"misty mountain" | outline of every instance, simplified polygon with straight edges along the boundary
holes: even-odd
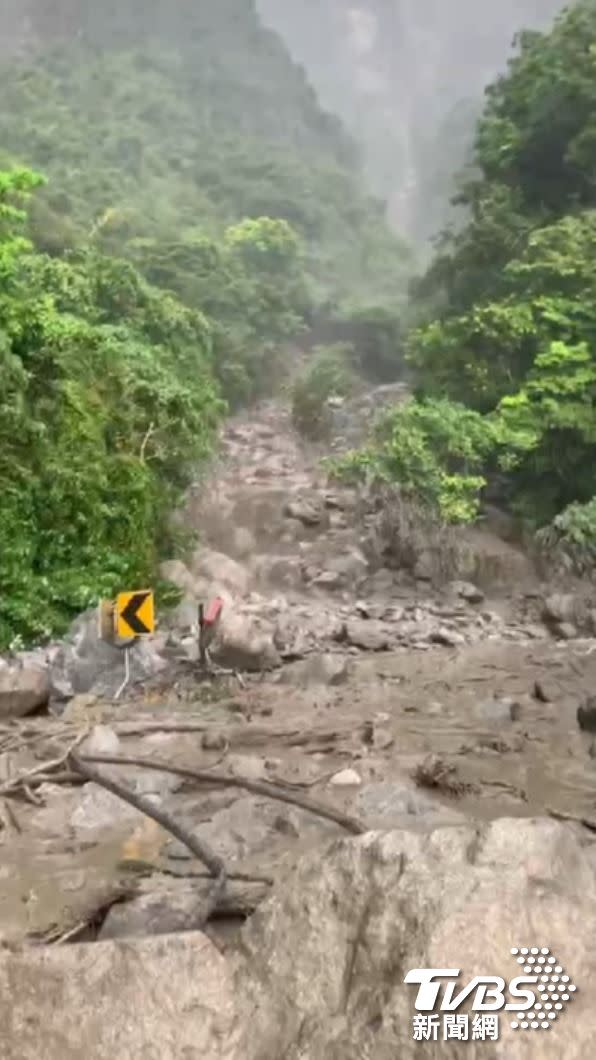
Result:
[[[428,239],[445,219],[454,173],[466,160],[473,137],[474,126],[482,107],[483,89],[505,68],[514,36],[524,28],[544,28],[564,5],[561,0],[431,0],[257,0],[263,19],[280,32],[295,58],[304,66],[324,106],[340,116],[365,150],[369,178],[375,190],[389,201],[392,220],[398,229],[417,241]]]
[[[252,0],[173,0],[128,0],[99,4],[86,0],[2,0],[0,26],[5,61],[0,71],[0,141],[4,157],[37,167],[51,180],[45,201],[52,214],[39,236],[54,249],[69,227],[84,233],[109,211],[111,233],[120,225],[120,245],[139,238],[169,236],[194,228],[212,231],[244,217],[269,216],[288,220],[305,240],[312,272],[324,296],[339,297],[348,290],[394,292],[407,255],[385,226],[383,203],[373,201],[362,177],[359,151],[337,117],[323,111],[302,69],[293,63],[279,35],[261,25]]]

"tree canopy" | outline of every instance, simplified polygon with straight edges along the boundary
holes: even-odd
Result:
[[[392,467],[395,478],[410,488],[431,493],[447,515],[457,520],[473,517],[478,504],[451,505],[444,493],[445,479],[457,474],[460,491],[480,497],[488,481],[500,481],[501,499],[510,504],[535,528],[555,519],[567,534],[578,524],[585,540],[586,517],[579,517],[596,493],[596,1],[581,0],[561,14],[550,33],[521,33],[507,72],[490,87],[475,139],[474,175],[462,181],[457,200],[467,211],[467,223],[444,234],[429,272],[414,286],[421,322],[407,339],[407,358],[417,375],[417,401],[393,414],[392,434],[367,455],[381,467]],[[459,455],[445,445],[447,425],[456,421]],[[467,456],[461,440],[462,433],[468,437]],[[478,449],[479,429],[485,440]]]

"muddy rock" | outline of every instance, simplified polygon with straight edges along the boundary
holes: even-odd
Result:
[[[592,733],[596,733],[596,696],[588,696],[583,704],[580,705],[577,710],[577,719],[580,730]]]
[[[93,610],[83,614],[75,621],[68,636],[62,644],[50,668],[50,688],[52,699],[57,701],[71,699],[75,694],[92,692],[109,696],[115,694],[124,677],[124,653],[122,648],[99,639],[97,629],[97,613]],[[131,685],[160,673],[168,666],[167,662],[160,653],[165,645],[165,637],[156,636],[128,644]]]
[[[283,589],[297,589],[303,584],[303,578],[300,560],[296,557],[288,556],[273,556],[260,556],[254,566],[255,575],[259,583]]]
[[[257,756],[252,755],[230,754],[226,760],[226,766],[231,775],[253,781],[261,781],[267,779],[267,769],[265,761]]]
[[[246,596],[249,590],[249,574],[239,563],[223,553],[210,549],[200,548],[193,554],[191,568],[194,576],[212,585],[212,595],[217,595],[222,588],[235,596],[242,597]]]
[[[98,725],[93,727],[89,735],[80,748],[81,752],[85,755],[116,755],[120,753],[121,746],[119,738],[115,731],[111,727],[104,725]]]
[[[491,974],[510,981],[520,970],[510,950],[517,945],[547,945],[578,988],[569,1004],[573,1012],[562,1012],[549,1031],[524,1032],[511,1028],[511,1013],[499,1012],[499,1039],[475,1046],[469,1042],[441,1041],[441,1032],[428,1053],[437,1059],[464,1060],[468,1055],[498,1060],[581,1060],[591,1052],[596,1035],[596,1014],[588,987],[596,978],[596,957],[591,940],[596,921],[592,898],[596,884],[595,858],[576,830],[549,820],[499,820],[487,826],[440,829],[429,835],[401,831],[338,841],[317,856],[308,855],[276,898],[259,909],[242,935],[247,963],[255,969],[239,999],[240,1011],[250,1013],[250,1026],[242,1026],[239,1044],[246,1060],[268,1060],[275,1055],[290,1060],[363,1060],[415,1060],[424,1049],[412,1033],[417,987],[403,982],[412,968],[461,968],[461,986],[476,975]]]
[[[577,610],[577,604],[576,597],[572,594],[555,593],[545,599],[543,609],[543,618],[549,624],[572,623],[575,621]]]
[[[330,780],[328,784],[332,787],[340,788],[359,787],[362,783],[362,779],[358,773],[353,769],[345,769],[335,774]]]
[[[452,595],[458,597],[471,604],[481,604],[485,598],[484,592],[472,583],[463,581],[453,581],[448,587],[448,592]]]
[[[325,572],[315,579],[315,584],[322,584],[322,579],[326,578],[328,582],[354,589],[361,585],[368,575],[368,562],[362,552],[355,548],[350,548],[341,551],[339,555],[327,560]]]
[[[568,641],[576,639],[580,636],[577,627],[571,622],[560,622],[554,623],[553,628],[555,634],[559,639]]]
[[[0,955],[0,1016],[3,1060],[39,1060],[42,1041],[44,1060],[66,1060],[84,1056],[86,1060],[182,1060],[236,1060],[229,1037],[234,1003],[230,969],[214,944],[199,931],[150,939],[131,939],[70,946],[56,946]]]
[[[466,639],[464,635],[457,631],[446,627],[441,627],[431,633],[431,642],[448,647],[457,647],[466,644]]]
[[[190,931],[199,927],[205,906],[206,896],[195,883],[187,884],[180,886],[171,886],[166,889],[162,887],[151,893],[143,894],[129,902],[115,905],[111,908],[102,926],[99,936],[100,941],[110,940],[127,937],[161,935],[176,932]]]
[[[257,545],[255,536],[248,528],[240,526],[234,530],[231,548],[233,555],[240,559],[246,559],[256,551]]]
[[[326,686],[336,686],[346,682],[350,673],[349,659],[337,654],[316,654],[285,667],[281,678],[282,682],[298,687],[305,688],[319,685]]]
[[[325,507],[320,498],[301,497],[293,500],[286,503],[283,510],[283,514],[287,517],[298,521],[305,526],[310,527],[315,527],[320,525],[323,521],[325,517]]]
[[[377,652],[389,650],[395,639],[393,631],[382,623],[372,620],[351,620],[345,624],[345,638],[349,644],[363,650]]]
[[[142,814],[130,805],[104,789],[93,783],[87,783],[81,790],[78,804],[70,816],[69,825],[77,831],[98,831],[115,827],[130,823],[141,824],[145,819]]]
[[[44,706],[48,703],[50,692],[49,676],[47,670],[31,666],[27,667],[16,663],[7,663],[0,660],[0,719],[4,719],[23,717]]]
[[[398,780],[371,782],[364,785],[354,804],[354,813],[363,819],[372,828],[401,828],[426,831],[449,825],[462,825],[465,820],[462,814],[445,805],[437,798],[418,788],[410,778]]]
[[[210,650],[213,660],[221,666],[241,671],[256,672],[276,669],[281,663],[281,658],[274,642],[274,627],[267,629],[260,623],[256,623],[252,616],[224,611],[213,646]]]
[[[493,698],[478,704],[475,710],[476,716],[481,723],[492,725],[501,725],[508,724],[519,721],[522,715],[522,704],[517,700],[509,698]]]

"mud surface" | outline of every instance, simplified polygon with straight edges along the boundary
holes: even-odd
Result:
[[[374,519],[354,494],[328,482],[320,467],[320,452],[300,445],[282,408],[272,404],[228,425],[211,479],[196,484],[182,518],[200,533],[202,545],[236,561],[247,576],[241,592],[243,621],[269,621],[276,629],[280,665],[248,675],[205,679],[190,665],[177,665],[120,699],[75,697],[61,718],[36,718],[33,742],[21,725],[5,726],[0,740],[2,783],[52,756],[77,736],[97,724],[108,727],[121,755],[137,755],[286,784],[289,789],[358,817],[366,827],[430,828],[440,821],[561,813],[596,819],[596,760],[592,755],[593,736],[578,729],[577,709],[596,688],[596,641],[572,629],[557,635],[541,619],[543,599],[553,587],[541,586],[526,555],[490,528],[461,536],[464,570],[452,571],[456,584],[434,584],[425,570],[425,542],[404,569],[374,556]],[[115,933],[162,930],[177,902],[180,907],[178,926],[194,927],[205,883],[185,849],[160,829],[150,830],[138,813],[93,786],[51,781],[4,800],[0,878],[0,939],[10,944],[34,937],[110,937]],[[116,771],[131,785],[150,794],[212,844],[235,874],[252,878],[236,884],[227,922],[213,928],[225,942],[234,926],[261,898],[265,880],[287,873],[299,852],[342,830],[308,811],[234,788],[193,788],[175,779],[129,767]],[[166,914],[128,922],[113,911],[131,908],[156,893]],[[353,441],[357,429],[337,435],[335,452]],[[214,596],[226,579],[224,568],[211,577]],[[166,731],[186,723],[196,728],[188,732]],[[195,879],[196,889],[188,898],[188,879]],[[233,590],[225,607],[237,607]]]

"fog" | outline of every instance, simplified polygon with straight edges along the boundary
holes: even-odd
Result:
[[[447,219],[454,172],[466,161],[471,145],[475,120],[480,110],[485,86],[505,69],[515,35],[524,28],[545,28],[565,5],[559,0],[402,0],[256,0],[263,19],[281,34],[295,60],[303,65],[324,106],[340,116],[363,148],[369,180],[374,191],[387,200],[392,224],[419,246],[424,245]]]

